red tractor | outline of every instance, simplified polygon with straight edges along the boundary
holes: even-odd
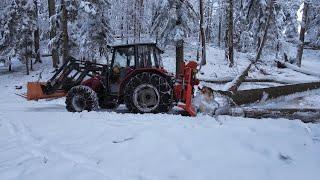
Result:
[[[192,105],[191,100],[193,96],[194,86],[198,84],[196,77],[197,69],[197,63],[192,61],[182,65],[180,70],[181,74],[174,75],[167,72],[162,65],[161,55],[162,51],[154,43],[147,43],[143,44],[135,44],[111,46],[112,58],[107,64],[101,64],[78,60],[71,58],[63,65],[49,81],[44,83],[36,82],[28,82],[28,91],[25,97],[29,100],[35,100],[53,98],[57,98],[66,96],[66,109],[71,112],[92,111],[101,108],[111,109],[115,108],[120,104],[125,104],[130,112],[139,113],[159,113],[168,112],[175,105],[177,105],[185,110],[191,116],[195,116],[196,112]]]

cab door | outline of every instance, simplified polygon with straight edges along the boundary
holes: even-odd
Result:
[[[115,48],[114,51],[110,70],[109,81],[110,93],[113,94],[118,94],[120,86],[120,85],[123,80],[131,71],[135,69],[135,49],[132,45],[132,47],[125,47]]]

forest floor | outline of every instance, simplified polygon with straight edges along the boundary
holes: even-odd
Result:
[[[104,111],[76,113],[70,113],[65,110],[64,98],[48,101],[29,102],[14,94],[26,92],[25,86],[28,81],[37,81],[41,71],[43,81],[52,76],[49,59],[44,59],[43,65],[36,65],[30,76],[25,76],[24,66],[18,63],[13,64],[14,72],[8,73],[5,67],[0,67],[0,90],[1,94],[0,103],[0,179],[6,180],[17,179],[29,180],[58,179],[99,179],[122,180],[126,179],[139,180],[163,180],[168,179],[177,180],[246,179],[250,180],[289,179],[315,179],[319,177],[320,161],[320,124],[305,124],[298,120],[274,119],[251,119],[239,117],[221,116],[215,118],[200,114],[194,118],[172,114],[129,114],[122,105],[116,112]],[[247,54],[236,53],[236,64],[235,68],[229,68],[223,57],[223,51],[211,46],[208,51],[208,65],[202,67],[200,78],[219,78],[235,76],[249,63]],[[258,70],[250,72],[250,77],[269,77],[299,82],[319,81],[319,78],[304,75],[288,69],[277,69],[273,62],[272,56],[266,56],[265,61],[259,64]],[[264,102],[266,106],[281,107],[320,107],[320,92],[319,90],[268,102]],[[304,57],[303,66],[311,71],[320,71],[320,52],[307,50]],[[164,55],[164,65],[170,71],[174,72],[174,57],[170,52]],[[240,89],[273,86],[278,84],[245,83]],[[223,89],[223,85],[213,84],[201,84],[210,86],[216,89]],[[20,91],[15,86],[24,86]]]

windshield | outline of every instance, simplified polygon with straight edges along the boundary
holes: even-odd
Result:
[[[124,67],[133,66],[134,66],[134,48],[118,48],[120,49],[116,49],[115,56],[114,66]]]
[[[123,67],[140,68],[157,68],[162,67],[160,52],[158,49],[153,46],[147,45],[138,45],[136,46],[116,48],[115,50],[114,57],[114,62],[113,66]]]

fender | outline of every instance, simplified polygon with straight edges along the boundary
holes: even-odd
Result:
[[[101,81],[101,77],[100,76],[97,76],[93,77],[89,79],[82,82],[81,85],[87,86],[89,87],[97,93],[101,92],[103,89],[103,85]]]

